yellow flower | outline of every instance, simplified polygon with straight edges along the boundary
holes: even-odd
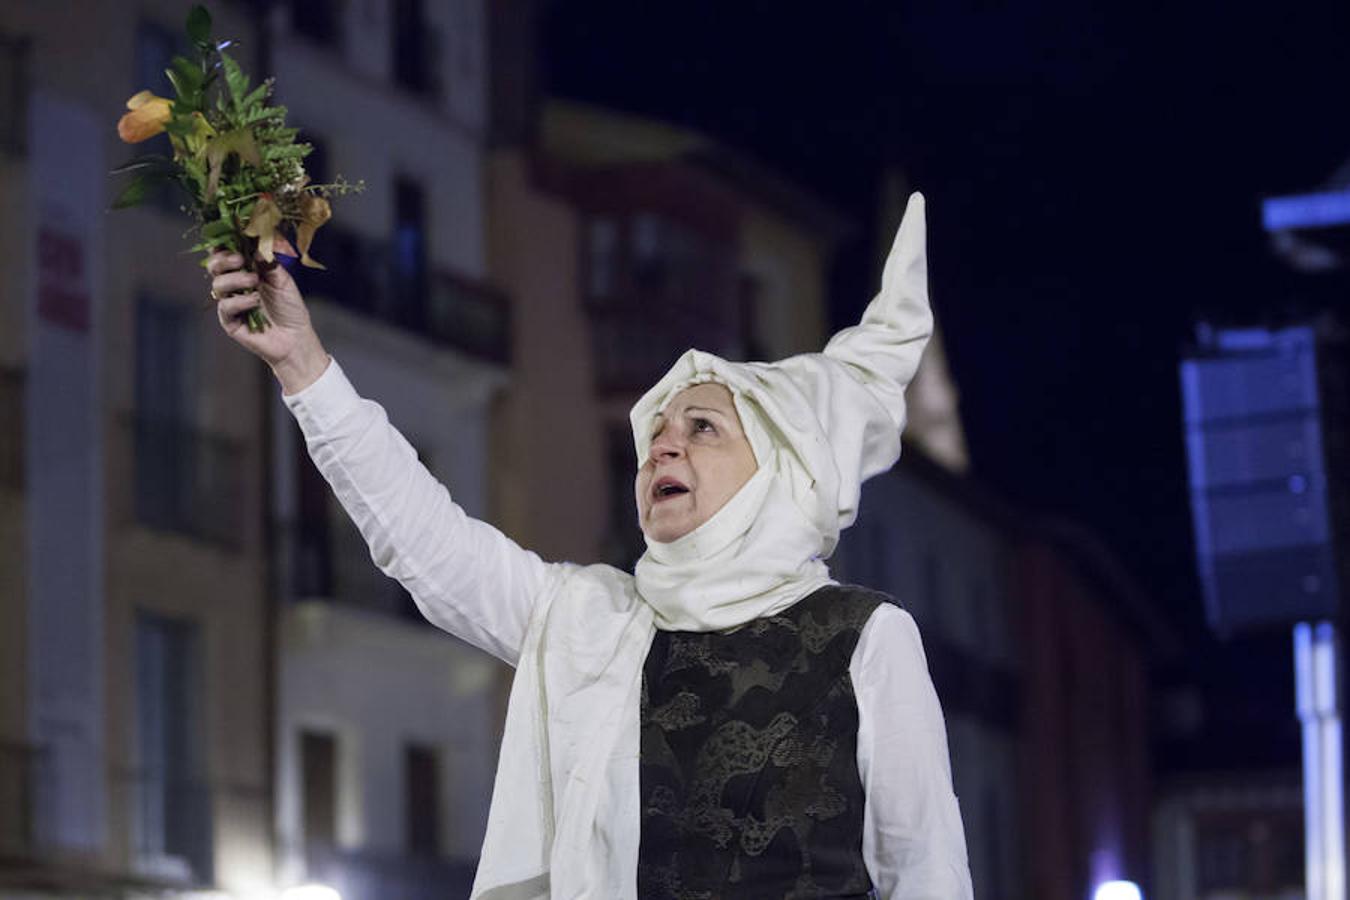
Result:
[[[135,95],[127,101],[128,112],[118,121],[118,135],[125,143],[139,143],[162,133],[171,116],[171,100],[154,95],[150,90],[144,90]]]

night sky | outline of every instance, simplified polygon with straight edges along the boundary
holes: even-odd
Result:
[[[1178,357],[1199,316],[1256,324],[1280,313],[1299,284],[1268,252],[1258,213],[1262,196],[1317,189],[1350,155],[1350,4],[1114,3],[1108,6],[1066,0],[788,3],[687,0],[661,4],[568,1],[547,4],[542,49],[544,87],[554,94],[671,120],[715,135],[817,192],[855,220],[862,236],[841,250],[835,277],[834,326],[853,323],[875,288],[875,230],[881,173],[896,166],[928,197],[931,292],[958,387],[976,476],[1023,508],[1069,515],[1088,523],[1113,545],[1192,649],[1164,677],[1203,684],[1208,698],[1205,742],[1173,754],[1176,765],[1297,763],[1287,633],[1219,645],[1206,635],[1191,543],[1177,370]],[[1278,739],[1239,750],[1243,736],[1274,723]]]

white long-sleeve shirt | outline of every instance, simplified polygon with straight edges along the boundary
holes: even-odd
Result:
[[[360,397],[334,359],[314,384],[283,399],[300,425],[311,457],[368,543],[374,564],[404,585],[430,622],[514,666],[517,662],[531,616],[551,579],[551,563],[524,549],[490,525],[468,516],[452,499],[448,491],[418,460],[413,448],[391,423],[379,403]],[[952,784],[943,715],[929,675],[919,632],[910,614],[885,603],[877,608],[860,635],[849,668],[859,711],[858,765],[865,794],[863,856],[878,895],[886,900],[970,900],[972,894],[962,822]]]

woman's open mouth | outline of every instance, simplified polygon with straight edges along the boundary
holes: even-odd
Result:
[[[681,482],[676,479],[667,476],[657,480],[653,486],[652,497],[654,503],[658,503],[671,498],[689,493],[689,489]]]

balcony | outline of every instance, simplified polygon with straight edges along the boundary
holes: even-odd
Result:
[[[240,549],[243,527],[244,467],[249,464],[244,442],[206,432],[176,421],[137,416],[128,418],[126,425],[134,450],[135,517],[139,523],[154,529],[178,533],[235,550]]]
[[[447,897],[468,897],[476,868],[475,860],[449,860],[436,857],[340,849],[329,846],[312,844],[306,848],[307,879],[334,887],[345,900],[442,900]]]
[[[36,857],[39,844],[37,820],[42,798],[51,795],[51,771],[50,754],[44,749],[25,744],[0,742],[0,860],[30,860]]]
[[[113,776],[112,785],[115,798],[121,801],[129,819],[133,867],[139,875],[169,884],[190,885],[208,885],[212,882],[213,836],[211,785],[204,780],[180,777],[163,771],[127,770]]]
[[[742,340],[736,330],[699,314],[634,302],[628,305],[592,305],[590,311],[595,359],[596,388],[602,392],[615,393],[640,392],[652,386],[678,357],[692,347],[732,359],[740,359],[743,354]]]
[[[711,233],[651,212],[637,212],[625,218],[599,217],[590,221],[583,263],[584,303],[592,324],[597,390],[610,393],[630,393],[648,389],[682,353],[693,347],[733,359],[743,358],[747,333],[745,299],[740,292],[733,246]]]
[[[290,595],[295,601],[321,600],[383,614],[410,622],[431,627],[416,606],[410,594],[396,581],[384,575],[372,562],[368,548],[356,527],[344,516],[332,515],[324,523],[310,523],[278,529],[281,541],[276,551],[286,560]]]
[[[326,299],[337,305],[416,334],[448,348],[493,364],[510,364],[510,311],[505,295],[486,286],[445,271],[430,270],[423,279],[407,277],[396,268],[392,247],[331,224],[321,232],[315,252],[329,268],[325,270],[302,270],[299,275],[301,287],[307,294]]]
[[[24,385],[23,374],[17,369],[0,369],[0,490],[22,491],[24,482],[24,436],[25,432]]]

